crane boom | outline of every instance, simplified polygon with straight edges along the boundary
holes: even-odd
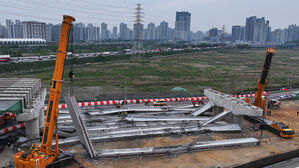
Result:
[[[56,60],[55,67],[51,84],[48,106],[47,110],[43,137],[42,141],[41,150],[43,152],[48,153],[51,151],[52,141],[53,136],[55,127],[56,127],[56,122],[58,115],[58,108],[60,96],[62,85],[62,81],[64,69],[64,63],[66,58],[69,35],[71,28],[72,23],[75,19],[69,16],[64,16],[63,25],[62,25],[60,41]]]
[[[58,146],[58,136],[56,133],[56,150],[52,150],[52,141],[54,133],[55,127],[57,129],[57,120],[59,113],[58,107],[62,86],[63,80],[64,64],[66,57],[70,31],[71,30],[72,22],[76,20],[70,16],[64,15],[63,18],[61,33],[60,39],[55,66],[50,91],[48,105],[45,122],[43,135],[42,142],[40,147],[36,144],[33,145],[28,153],[25,153],[23,150],[15,155],[15,164],[16,168],[44,168],[58,158],[60,153]]]
[[[265,105],[265,102],[262,97],[263,92],[267,82],[267,76],[270,69],[272,58],[274,56],[274,52],[275,52],[274,48],[268,48],[267,51],[267,53],[264,64],[262,69],[262,73],[260,78],[258,82],[258,87],[257,91],[255,95],[254,105],[263,109],[264,109]]]

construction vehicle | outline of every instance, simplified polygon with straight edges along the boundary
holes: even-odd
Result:
[[[75,19],[73,17],[64,15],[63,18],[59,47],[57,52],[57,56],[52,80],[51,85],[49,98],[45,121],[43,134],[41,146],[37,144],[33,144],[29,152],[22,151],[17,153],[14,158],[15,160],[15,168],[44,168],[55,162],[60,159],[63,160],[60,156],[60,152],[58,144],[57,124],[57,120],[59,113],[58,107],[61,91],[63,81],[64,63],[66,58],[70,32],[71,31],[72,23]],[[54,134],[54,130],[56,134],[56,149],[52,149],[52,142]]]
[[[295,136],[295,133],[293,129],[281,122],[277,122],[266,119],[261,117],[245,116],[245,119],[254,123],[254,124],[258,124],[260,125],[260,129],[263,129],[268,130],[273,133],[281,137],[286,138],[290,138]]]
[[[252,104],[264,110],[264,112],[268,113],[268,101],[262,97],[263,92],[267,82],[267,76],[270,69],[271,62],[275,52],[274,48],[268,48],[267,51],[266,57],[262,70],[261,78],[258,81],[258,87],[257,92],[256,92],[254,101]],[[249,117],[249,122],[250,121],[254,120],[266,126],[266,127],[263,128],[266,129],[276,134],[278,134],[278,132],[281,137],[291,137],[295,136],[294,132],[295,131],[290,128],[284,124],[280,122],[281,123],[271,121],[263,118],[261,117]],[[244,99],[247,103],[251,103],[249,98]],[[245,119],[248,119],[248,117],[245,117]]]
[[[267,102],[268,107],[266,108],[271,109],[278,109],[280,107],[281,103],[281,102],[275,99],[268,100],[268,104]]]
[[[268,48],[267,51],[266,58],[262,69],[262,73],[260,78],[258,81],[258,87],[253,104],[254,105],[264,110],[264,112],[267,112],[267,100],[262,97],[267,81],[267,76],[270,69],[272,58],[274,56],[274,52],[275,52],[274,48]],[[246,98],[245,101],[248,103],[250,103],[250,98]]]
[[[166,106],[166,101],[164,99],[160,99],[157,101],[153,102],[153,106]]]

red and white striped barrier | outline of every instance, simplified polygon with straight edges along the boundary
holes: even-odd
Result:
[[[208,98],[206,97],[188,97],[184,98],[167,98],[149,99],[144,99],[126,100],[127,105],[128,104],[139,103],[144,103],[148,102],[149,103],[157,101],[161,99],[163,99],[167,102],[172,102],[191,101],[195,101],[204,100],[208,100]],[[95,106],[109,105],[122,104],[123,100],[106,100],[108,101],[103,101],[87,102],[83,102],[77,103],[78,107]],[[233,97],[241,98],[245,97],[244,98],[254,97],[256,95],[254,94],[247,94],[245,95],[233,95]],[[64,104],[59,104],[59,109],[66,109],[68,105]],[[263,94],[264,96],[269,95],[269,92],[264,92]],[[46,110],[47,107],[43,108]]]
[[[20,123],[22,124],[18,124],[13,126],[7,127],[3,129],[0,130],[0,135],[7,134],[9,132],[11,132],[18,129],[25,128],[25,123]]]
[[[243,95],[233,95],[233,97],[240,98],[248,98],[253,97],[256,95],[254,94],[247,94]],[[264,91],[263,96],[268,96],[269,94],[269,92],[265,92]]]

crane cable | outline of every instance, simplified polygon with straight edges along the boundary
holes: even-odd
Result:
[[[70,96],[73,96],[73,88],[74,74],[75,76],[73,69],[73,65],[74,63],[73,58],[74,60],[73,56],[74,48],[73,35],[74,31],[73,30],[73,26],[71,26],[70,33],[70,53],[71,51],[70,58],[70,69],[69,73],[70,83]]]

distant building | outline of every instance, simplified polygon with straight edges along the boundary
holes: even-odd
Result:
[[[76,42],[85,41],[86,37],[85,30],[86,29],[84,24],[82,23],[75,23],[73,27],[73,40]],[[99,37],[100,39],[100,34]]]
[[[161,22],[157,29],[157,39],[164,41],[169,40],[170,38],[170,30],[169,30],[170,28],[168,27],[168,23],[164,21],[162,22]]]
[[[113,40],[117,40],[118,39],[117,28],[115,25],[112,30],[112,38]]]
[[[284,42],[292,42],[299,41],[299,26],[292,24],[293,25],[289,25],[288,28],[284,29]]]
[[[231,41],[233,42],[240,41],[244,41],[245,37],[245,27],[240,26],[236,25],[237,26],[232,26],[232,32]]]
[[[271,32],[269,41],[275,43],[284,43],[284,30],[282,29],[276,29],[276,30]]]
[[[0,38],[8,38],[8,28],[7,27],[0,24]]]
[[[176,12],[175,30],[175,39],[178,40],[188,41],[189,39],[189,35],[191,23],[191,13],[187,12]]]
[[[12,25],[14,24],[11,20],[7,19],[6,22],[6,26],[8,29],[8,38],[13,38],[13,34]]]
[[[269,21],[266,21],[264,17],[260,18],[255,17],[257,16],[253,16],[246,19],[245,38],[246,41],[257,42],[263,42],[261,43],[267,42],[269,37],[270,31],[271,30],[269,26]]]
[[[52,42],[59,42],[60,38],[61,31],[62,25],[60,24],[55,24],[57,25],[53,25],[51,29],[51,38]]]
[[[107,24],[105,23],[101,23],[101,40],[103,41],[108,40],[109,36],[109,32],[107,28]]]
[[[147,40],[154,41],[152,40],[157,40],[157,29],[154,23],[149,23],[145,32],[145,36],[144,39]]]
[[[100,28],[92,25],[93,24],[88,24],[86,28],[86,41],[99,41],[100,37]]]
[[[46,24],[46,41],[51,42],[52,42],[52,32],[51,31],[53,27],[53,24]]]
[[[23,32],[23,37],[26,38],[35,38],[46,39],[46,24],[44,23],[33,21],[24,21],[26,22],[22,22]]]
[[[11,25],[12,27],[11,26],[12,32],[12,38],[23,38],[23,32],[22,25],[20,21],[21,20],[17,20],[16,19],[15,24]]]
[[[127,26],[128,25],[124,23],[120,23],[119,30],[119,39],[122,40],[126,40],[128,35],[127,34],[127,28],[128,30]]]
[[[217,28],[213,28],[209,30],[209,37],[216,38],[214,37],[218,37],[218,29]]]

